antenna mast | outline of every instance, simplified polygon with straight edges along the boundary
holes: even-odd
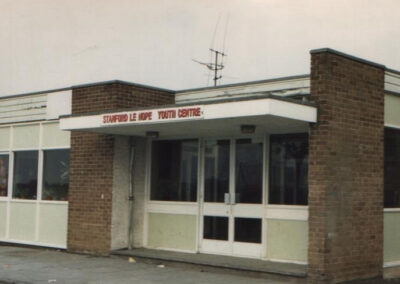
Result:
[[[222,75],[218,75],[218,71],[220,71],[224,68],[223,61],[223,57],[228,55],[223,52],[210,48],[209,50],[213,53],[215,54],[215,59],[214,63],[206,63],[198,61],[194,59],[192,60],[198,63],[206,66],[209,70],[214,71],[214,79],[213,77],[214,82],[214,86],[217,86],[217,81],[222,78]],[[221,62],[218,61],[221,59]]]
[[[226,54],[217,50],[210,48],[211,53],[215,53],[215,62],[212,64],[210,64],[212,68],[209,68],[214,71],[214,79],[213,77],[214,82],[214,86],[217,86],[217,81],[222,78],[222,74],[218,76],[218,71],[222,70],[224,68],[223,61],[223,57],[227,55]],[[219,55],[221,55],[221,62],[219,65]]]

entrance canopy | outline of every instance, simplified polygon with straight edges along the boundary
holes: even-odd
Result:
[[[159,106],[150,108],[138,109],[63,117],[60,121],[61,130],[78,131],[87,131],[108,134],[138,136],[145,136],[152,132],[156,132],[160,138],[216,137],[233,136],[240,136],[244,135],[241,130],[241,126],[255,126],[254,134],[262,135],[266,133],[276,134],[281,133],[307,132],[309,123],[317,123],[317,108],[313,105],[299,100],[289,99],[272,96],[210,102],[200,104]]]

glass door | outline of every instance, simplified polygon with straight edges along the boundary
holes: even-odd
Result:
[[[203,182],[202,233],[201,252],[253,257],[261,257],[263,201],[263,142],[250,139],[232,139],[230,140],[207,140],[204,144]]]

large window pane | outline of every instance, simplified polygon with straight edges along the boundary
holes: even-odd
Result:
[[[15,152],[14,155],[13,193],[13,198],[28,199],[36,199],[37,195],[37,187],[38,165],[38,151],[24,151],[22,152]]]
[[[236,203],[262,203],[262,181],[263,159],[263,144],[259,142],[254,142],[250,139],[240,139],[236,141],[235,181],[236,181],[235,187],[236,199]]]
[[[8,171],[9,163],[9,156],[7,155],[0,155],[0,197],[4,197],[7,196],[8,192],[8,175],[9,169]]]
[[[44,152],[43,184],[42,199],[45,200],[68,200],[69,170],[69,150],[49,150]]]
[[[397,129],[385,128],[384,147],[384,207],[392,208],[395,207],[400,207],[400,130]]]
[[[269,204],[307,205],[308,200],[308,134],[294,134],[292,135],[273,135],[270,139],[269,192]]]
[[[157,141],[153,142],[152,153],[151,188],[151,200],[176,201],[196,201],[197,197],[197,177],[198,155],[198,140],[171,140],[169,141]]]
[[[219,140],[217,141],[206,141],[205,150],[205,166],[204,171],[205,181],[204,188],[205,192],[204,199],[205,202],[224,202],[224,194],[229,192],[229,175],[230,153],[230,140]]]

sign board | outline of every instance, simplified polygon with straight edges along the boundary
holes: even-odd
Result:
[[[160,109],[156,109],[133,111],[115,113],[107,114],[103,114],[101,118],[102,119],[101,124],[105,125],[138,124],[148,123],[165,122],[178,121],[200,119],[204,118],[203,106],[189,106],[187,107],[181,107]]]

